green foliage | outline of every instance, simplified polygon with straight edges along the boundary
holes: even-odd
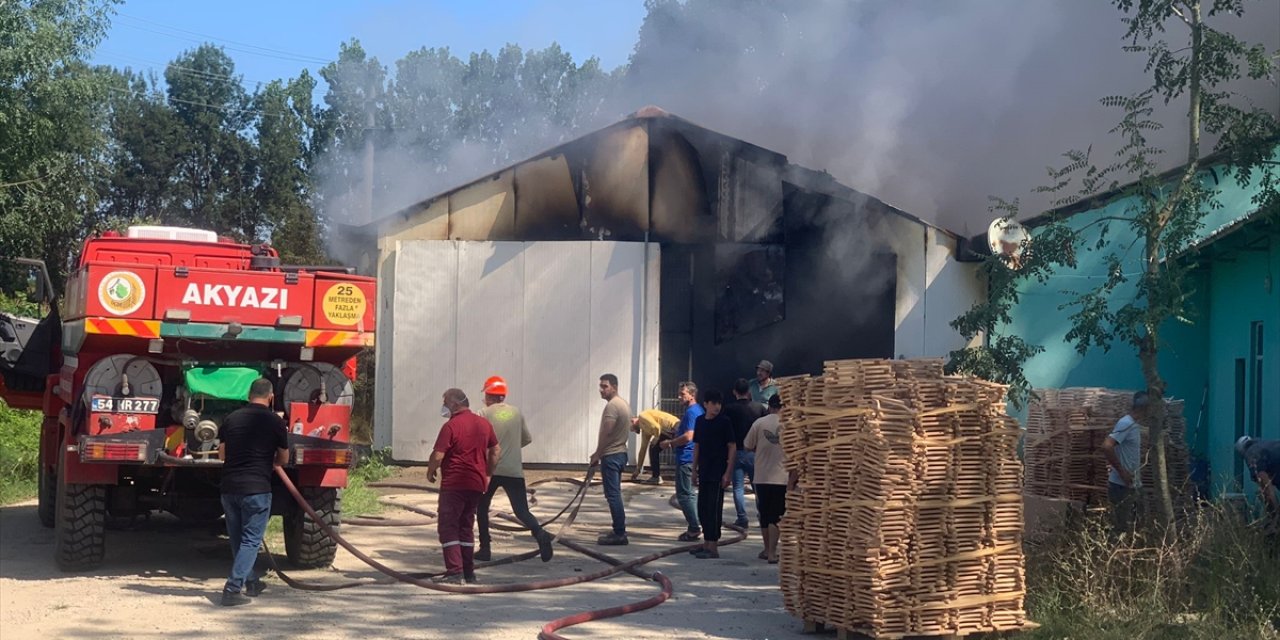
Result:
[[[0,255],[42,258],[48,263],[55,285],[60,287],[68,268],[68,259],[81,235],[83,211],[97,200],[97,182],[103,145],[103,102],[108,90],[104,74],[86,64],[91,51],[104,34],[112,1],[34,0],[13,0],[0,3]]]
[[[34,497],[36,488],[39,454],[39,436],[41,416],[38,412],[13,409],[0,400],[0,504],[6,504]]]
[[[370,195],[375,213],[394,211],[447,186],[506,165],[566,139],[571,133],[599,121],[616,76],[604,72],[594,57],[578,64],[556,44],[529,52],[510,44],[495,53],[482,51],[461,59],[447,48],[421,48],[396,61],[393,80],[382,62],[369,56],[356,39],[342,45],[337,59],[319,72],[328,84],[323,112],[318,118],[313,147],[322,161],[314,167],[314,183],[320,187],[313,201],[325,219],[361,221]],[[366,142],[374,146],[373,185],[365,185]]]
[[[26,296],[21,294],[9,295],[0,289],[0,312],[21,316],[29,318],[39,319],[44,316],[44,312],[39,301],[33,301]]]
[[[1275,540],[1247,522],[1227,504],[1209,504],[1183,517],[1177,535],[1148,539],[1113,536],[1107,523],[1093,516],[1068,523],[1048,541],[1027,546],[1028,617],[1042,625],[1030,638],[1095,638],[1099,639],[1160,638],[1280,638],[1280,561]]]

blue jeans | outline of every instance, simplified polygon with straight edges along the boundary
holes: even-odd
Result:
[[[246,582],[256,579],[252,572],[256,561],[271,512],[272,493],[255,494],[222,494],[221,499],[225,514],[228,535],[233,556],[233,563],[231,573],[224,587],[225,591],[239,593]]]
[[[745,482],[749,477],[754,490],[754,473],[755,453],[751,451],[737,451],[736,460],[733,470],[733,496],[736,512],[736,524],[741,524],[749,521],[746,512],[745,489]]]
[[[689,533],[701,533],[697,509],[697,503],[692,474],[692,463],[684,463],[677,466],[676,483],[676,497],[687,523]]]
[[[621,477],[629,456],[624,452],[605,456],[600,460],[603,488],[612,518],[612,530],[615,535],[626,535],[625,514],[621,486]]]

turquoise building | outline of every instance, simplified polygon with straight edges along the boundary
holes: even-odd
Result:
[[[1254,200],[1261,188],[1259,176],[1243,187],[1224,164],[1210,162],[1199,176],[1204,185],[1214,190],[1220,207],[1207,211],[1197,240],[1175,258],[1192,266],[1188,323],[1172,321],[1163,328],[1159,364],[1170,396],[1186,400],[1187,437],[1194,456],[1208,464],[1208,482],[1215,493],[1253,489],[1232,446],[1241,434],[1280,440],[1280,211],[1259,209]],[[1128,243],[1121,239],[1131,232],[1125,223],[1115,222],[1110,229],[1111,246],[1099,251],[1081,251],[1076,269],[1060,269],[1046,282],[1023,282],[1020,303],[1013,311],[1013,322],[1004,329],[1046,349],[1026,364],[1025,375],[1035,387],[1096,386],[1136,390],[1144,387],[1137,352],[1126,344],[1116,342],[1108,353],[1096,348],[1081,356],[1065,337],[1070,328],[1070,310],[1059,309],[1077,293],[1093,289],[1107,276],[1106,256]],[[1101,218],[1125,215],[1134,198],[1121,191],[1058,211],[1072,228],[1083,230],[1085,247],[1092,247],[1102,230]],[[1136,245],[1120,259],[1125,274],[1140,273],[1141,247]],[[1118,306],[1136,295],[1136,276],[1116,290],[1111,302]],[[1033,232],[1043,218],[1023,222]]]

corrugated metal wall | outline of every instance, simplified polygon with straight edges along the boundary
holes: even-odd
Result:
[[[509,401],[524,411],[535,441],[523,451],[525,463],[583,463],[594,449],[603,402],[597,393],[598,375],[612,372],[619,377],[622,394],[634,407],[651,405],[658,379],[659,246],[655,244],[606,242],[494,242],[406,241],[396,244],[394,288],[380,295],[390,296],[391,318],[380,327],[379,358],[391,361],[392,380],[378,379],[378,442],[389,441],[396,459],[426,461],[443,420],[438,415],[441,392],[454,385],[469,393],[476,408],[482,406],[481,385],[489,375],[502,375],[512,388]]]

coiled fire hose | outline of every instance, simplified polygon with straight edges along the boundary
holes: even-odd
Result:
[[[396,581],[432,590],[453,593],[476,594],[513,593],[557,588],[602,579],[624,571],[659,584],[662,588],[662,593],[642,601],[570,615],[547,623],[539,635],[540,640],[567,640],[555,632],[582,623],[606,619],[652,608],[666,601],[674,590],[669,579],[658,571],[647,575],[637,567],[668,556],[698,548],[700,544],[691,544],[674,547],[627,561],[622,561],[587,548],[572,541],[555,536],[560,544],[580,553],[609,564],[609,568],[581,575],[519,583],[472,585],[438,584],[427,580],[430,576],[439,574],[401,572],[385,565],[363,553],[329,526],[306,501],[282,468],[276,467],[276,474],[301,508],[334,541],[364,563]],[[382,583],[378,580],[366,580],[337,584],[316,585],[291,578],[277,567],[268,549],[267,556],[273,568],[285,583],[293,588],[310,591],[328,591]],[[593,466],[566,507],[548,523],[568,513],[568,517],[560,528],[561,532],[575,521],[595,471]],[[479,563],[476,567],[491,567],[532,558],[538,553],[534,551],[491,562]],[[745,530],[729,527],[737,533],[721,541],[721,546],[737,543],[745,539]],[[412,488],[425,488],[421,484]]]

